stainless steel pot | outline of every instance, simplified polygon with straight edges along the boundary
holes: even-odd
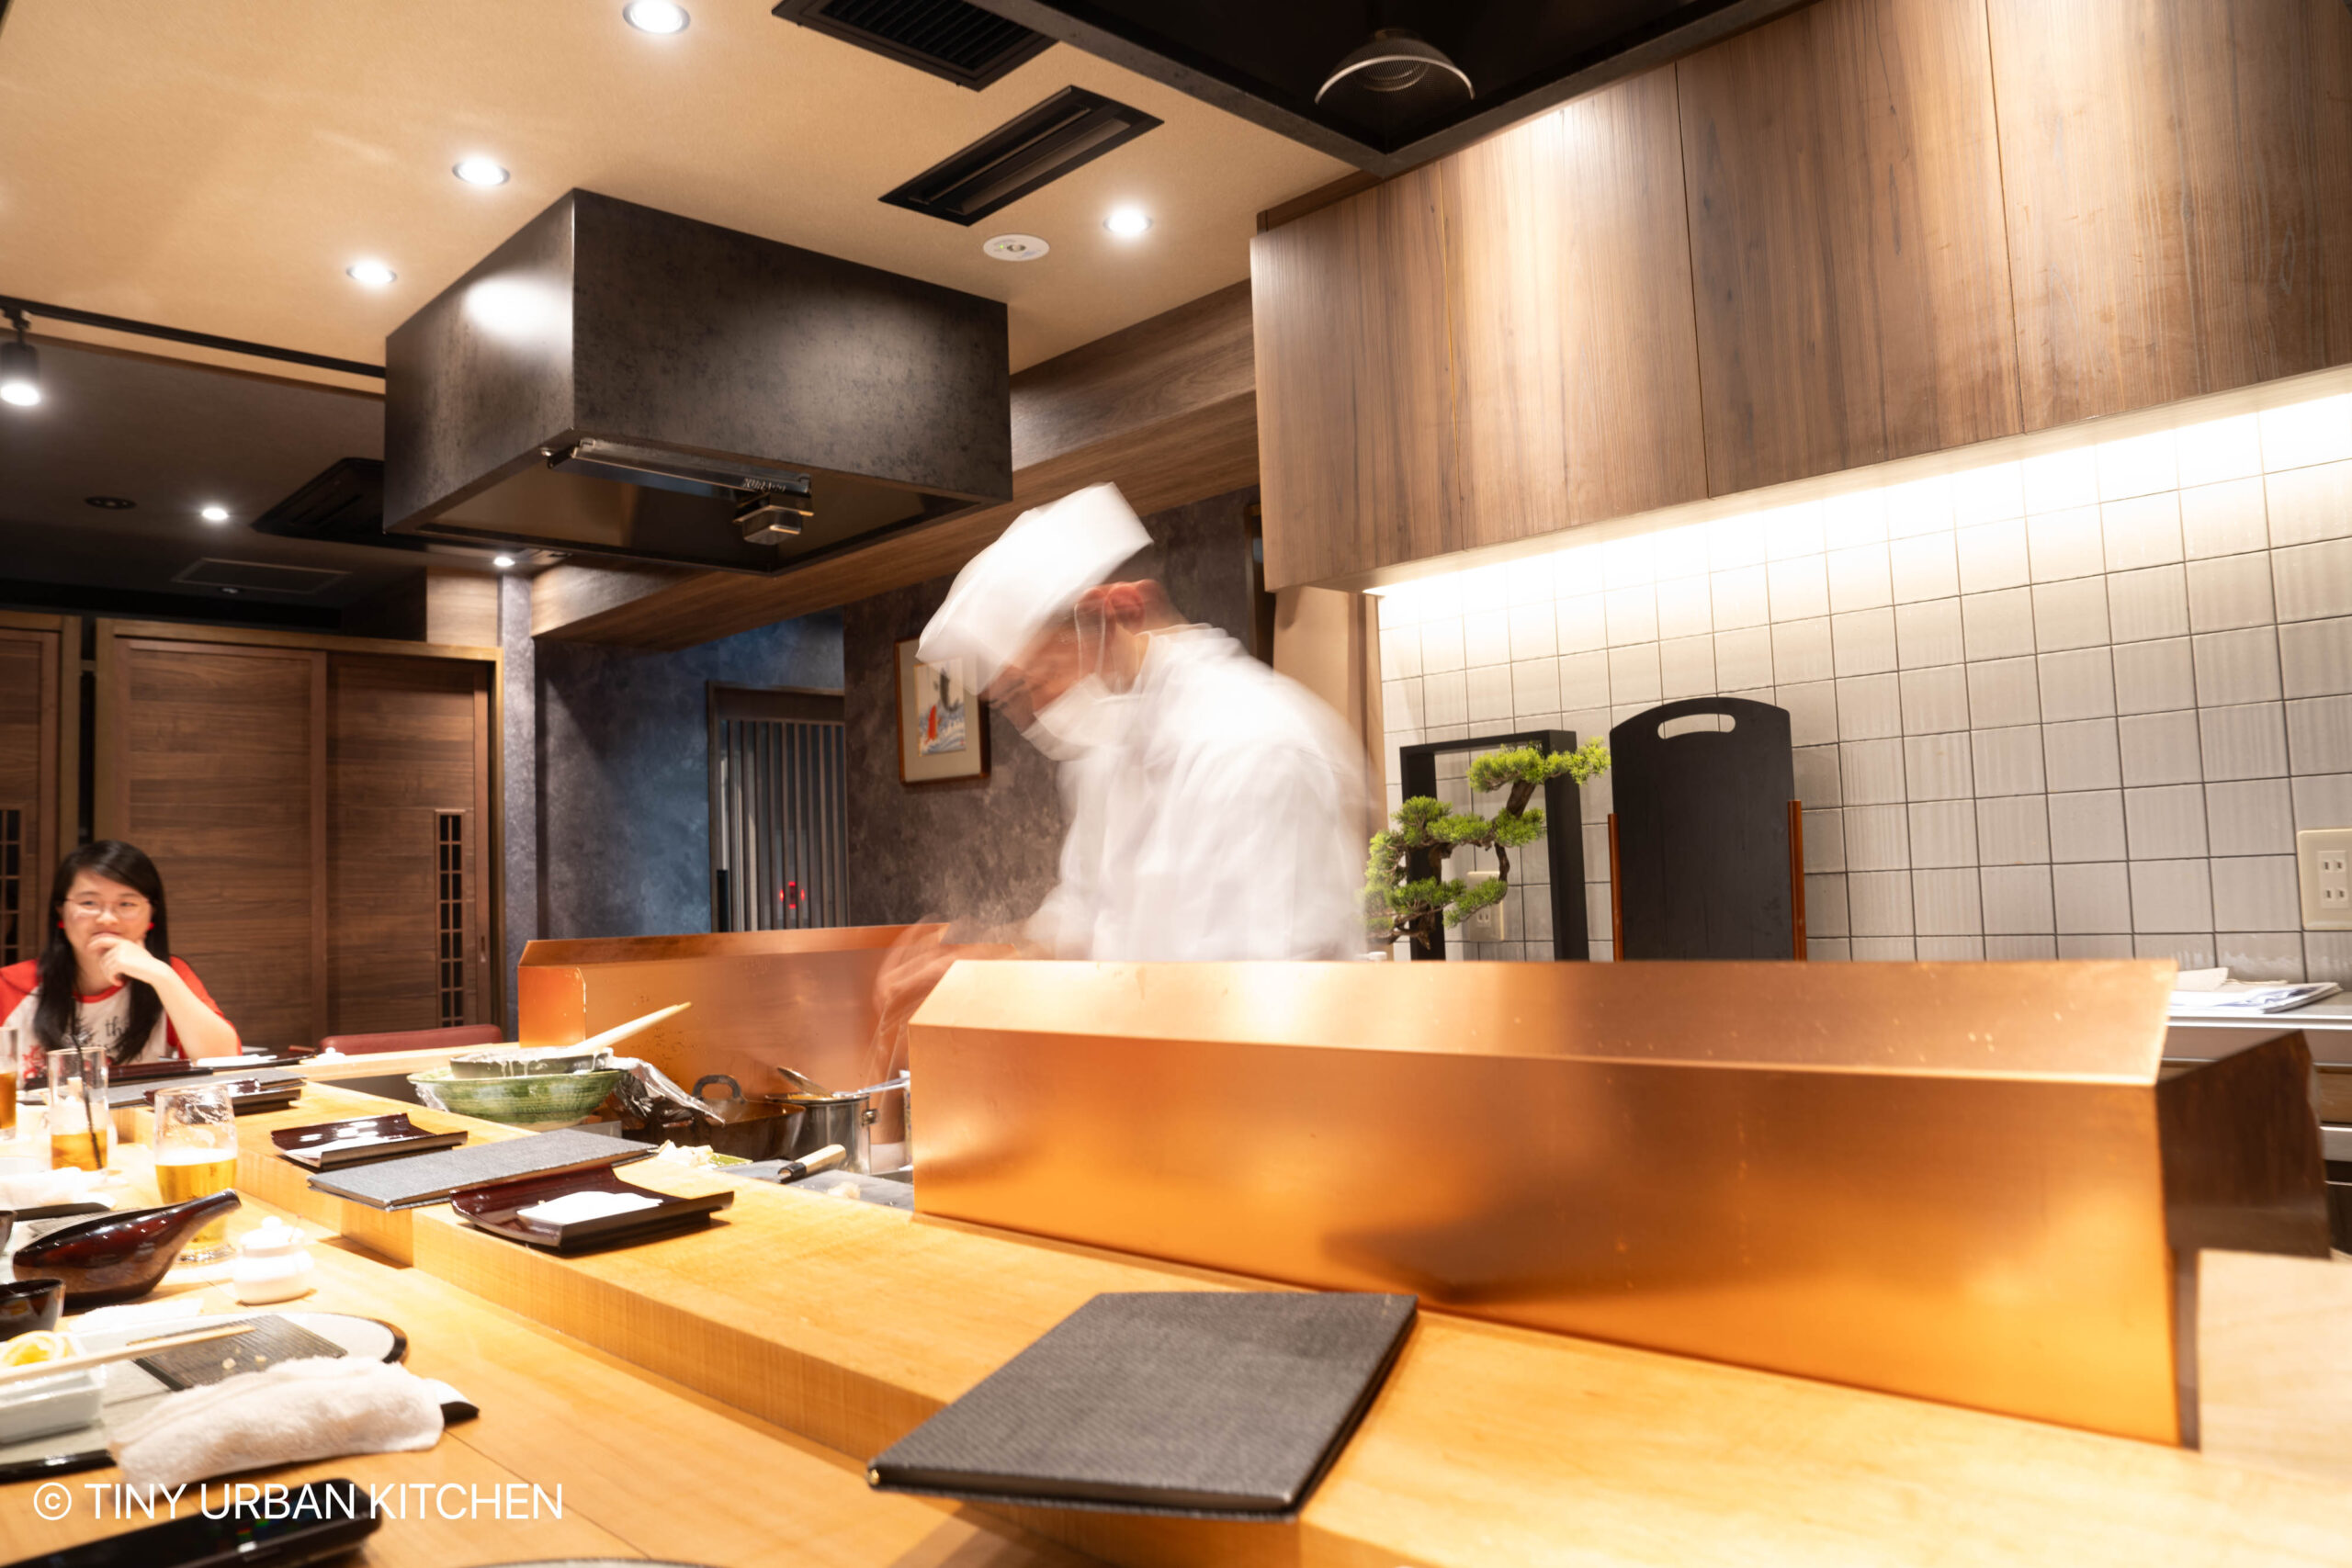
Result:
[[[870,1172],[871,1129],[877,1117],[875,1094],[863,1090],[820,1096],[801,1094],[775,1098],[785,1108],[790,1123],[780,1153],[786,1158],[797,1158],[830,1145],[840,1145],[847,1153],[842,1168],[859,1174]]]
[[[841,1093],[745,1097],[738,1081],[727,1074],[709,1074],[695,1080],[691,1093],[703,1104],[699,1116],[680,1109],[659,1111],[641,1134],[649,1141],[707,1145],[722,1153],[755,1161],[802,1158],[830,1145],[839,1145],[848,1155],[840,1168],[860,1174],[870,1173],[871,1132],[878,1115],[876,1101],[900,1086],[892,1084]],[[708,1092],[723,1087],[723,1096]]]

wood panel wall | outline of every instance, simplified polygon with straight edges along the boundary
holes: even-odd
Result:
[[[489,957],[495,946],[498,849],[493,811],[496,650],[99,621],[95,832],[136,842],[155,860],[170,891],[170,945],[195,968],[249,1045],[276,1048],[340,1033],[435,1027],[439,1021],[436,812],[455,809],[468,814],[467,1018],[474,1023],[497,1016],[503,993]]]
[[[112,753],[108,786],[99,801],[96,835],[136,842],[155,861],[167,886],[170,949],[192,966],[246,1042],[265,1049],[310,1043],[327,1032],[326,773],[324,763],[326,656],[320,650],[196,644],[102,636],[99,735]]]
[[[16,812],[14,837],[0,837],[0,963],[36,957],[48,931],[45,905],[51,875],[62,852],[61,795],[62,622],[53,616],[0,614],[0,813]]]
[[[2026,0],[1821,0],[1814,6],[1521,125],[1419,171],[1261,232],[1252,254],[1269,585],[1345,581],[1398,563],[2352,361],[2352,16],[2341,0],[2109,0],[2052,8]]]

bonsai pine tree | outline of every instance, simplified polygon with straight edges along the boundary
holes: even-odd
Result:
[[[1454,809],[1440,800],[1421,795],[1403,801],[1392,826],[1372,836],[1363,900],[1369,934],[1377,945],[1410,936],[1419,953],[1432,953],[1440,922],[1457,927],[1465,917],[1500,901],[1508,892],[1510,850],[1531,844],[1544,832],[1544,812],[1528,805],[1537,787],[1565,773],[1580,784],[1608,769],[1611,761],[1606,742],[1595,739],[1571,752],[1547,753],[1531,746],[1478,757],[1467,771],[1471,790],[1482,794],[1510,786],[1504,807],[1490,818]],[[1498,863],[1496,877],[1476,886],[1443,876],[1445,857],[1464,847],[1493,851]],[[1436,875],[1407,880],[1407,855],[1426,849],[1435,861]]]

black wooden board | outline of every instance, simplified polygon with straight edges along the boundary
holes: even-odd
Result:
[[[1662,705],[1620,723],[1611,732],[1622,959],[1788,959],[1793,955],[1794,925],[1787,810],[1794,791],[1789,715],[1778,706],[1745,699],[1705,696]],[[1692,729],[1660,737],[1660,727],[1708,716],[1728,716],[1734,728]]]

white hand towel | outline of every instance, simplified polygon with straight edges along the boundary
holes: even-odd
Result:
[[[0,1209],[18,1211],[92,1201],[96,1179],[88,1172],[76,1168],[0,1172]]]
[[[141,1416],[109,1433],[109,1448],[127,1484],[140,1488],[179,1485],[253,1469],[361,1453],[424,1450],[437,1443],[444,1419],[435,1385],[397,1366],[356,1359],[316,1358],[290,1361],[169,1395]]]

